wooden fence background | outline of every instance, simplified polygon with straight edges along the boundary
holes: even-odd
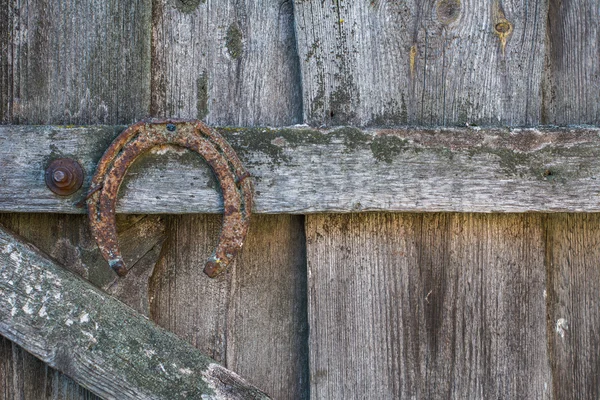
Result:
[[[600,393],[600,218],[597,214],[358,213],[354,214],[262,215],[254,217],[244,252],[230,272],[214,281],[204,277],[199,267],[210,252],[220,228],[219,215],[131,216],[120,218],[121,232],[146,232],[145,224],[152,223],[151,247],[140,253],[137,280],[125,289],[113,288],[114,293],[278,399],[451,398],[598,399]],[[128,124],[148,116],[200,118],[212,125],[257,126],[287,126],[292,124],[375,126],[518,126],[596,124],[600,123],[600,8],[596,0],[303,1],[239,0],[0,0],[0,122],[8,124]],[[4,214],[0,222],[99,286],[107,284],[83,215]],[[91,399],[95,397],[6,340],[0,338],[0,399]]]

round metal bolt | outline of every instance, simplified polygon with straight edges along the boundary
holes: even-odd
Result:
[[[176,130],[176,126],[173,124],[167,124],[166,127],[167,130],[171,132],[174,132]]]
[[[46,184],[50,190],[56,194],[63,196],[71,195],[81,188],[84,176],[83,169],[77,161],[70,159],[64,158],[52,161],[46,170],[45,177]]]
[[[65,181],[67,178],[67,176],[64,171],[60,170],[56,170],[53,174],[53,178],[54,182],[59,183],[65,182]]]

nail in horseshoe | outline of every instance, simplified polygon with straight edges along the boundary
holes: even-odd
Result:
[[[249,173],[245,169],[235,152],[222,136],[199,121],[162,120],[158,121],[143,121],[129,127],[114,140],[100,160],[93,178],[87,198],[88,214],[91,230],[103,256],[114,271],[121,277],[128,273],[118,245],[115,212],[118,190],[129,167],[137,157],[155,147],[168,144],[180,146],[195,151],[207,161],[219,181],[224,201],[224,217],[221,231],[216,249],[205,265],[204,272],[210,277],[215,277],[224,271],[242,247],[248,230],[252,206],[252,184]]]

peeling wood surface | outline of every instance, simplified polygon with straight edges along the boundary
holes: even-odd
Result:
[[[312,125],[340,125],[373,126],[415,124],[428,126],[473,124],[522,126],[539,124],[542,111],[541,83],[544,70],[545,39],[548,0],[521,1],[511,0],[481,2],[472,0],[403,1],[399,2],[382,0],[362,1],[317,1],[295,0],[298,49],[302,74],[302,86],[305,121]],[[590,46],[587,55],[596,51]],[[597,40],[592,34],[589,40]]]
[[[268,398],[264,394],[169,332],[158,327],[119,301],[104,294],[92,285],[64,269],[42,253],[5,229],[0,228],[0,293],[7,301],[0,303],[0,333],[51,366],[70,376],[79,383],[106,399],[172,399],[208,396],[225,399],[234,398]]]
[[[307,128],[219,128],[235,149],[255,181],[255,213],[303,213],[367,211],[459,211],[463,212],[600,211],[598,177],[600,173],[600,129],[591,127],[537,129],[423,128],[364,130],[341,128],[320,131]],[[115,127],[68,128],[27,126],[2,126],[0,130],[0,157],[2,165],[0,172],[0,211],[84,213],[84,209],[75,207],[87,190],[91,173],[108,142],[123,128]],[[118,211],[126,213],[218,213],[223,209],[214,176],[200,157],[187,151],[160,150],[134,163],[121,189]],[[87,174],[84,188],[70,197],[60,198],[46,188],[43,177],[46,164],[56,157],[71,157],[79,160]]]
[[[428,214],[377,214],[363,214],[308,216],[306,225],[309,290],[311,399],[351,398],[510,398],[539,399],[552,398],[553,377],[549,367],[546,337],[546,274],[544,244],[545,233],[542,215]]]

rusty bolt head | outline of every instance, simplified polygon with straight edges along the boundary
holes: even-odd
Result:
[[[83,169],[77,161],[70,159],[64,158],[52,161],[46,170],[45,177],[46,184],[50,190],[56,194],[63,196],[71,195],[81,188],[84,176]]]

